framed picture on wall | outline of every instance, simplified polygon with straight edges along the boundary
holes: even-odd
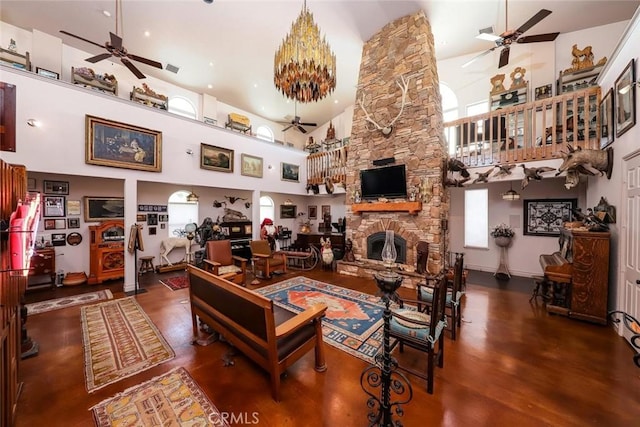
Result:
[[[227,172],[232,173],[234,164],[234,150],[201,143],[200,145],[201,149],[201,157],[200,168],[222,172]]]
[[[295,219],[297,215],[297,206],[295,205],[281,205],[280,208],[280,218],[283,219]]]
[[[48,194],[67,195],[69,194],[69,182],[63,181],[59,181],[43,180],[43,190],[44,194]]]
[[[317,206],[315,205],[309,205],[308,208],[308,215],[309,219],[317,219]]]
[[[124,198],[112,197],[92,197],[86,196],[84,199],[84,216],[85,222],[102,221],[107,220],[124,219]]]
[[[614,102],[615,104],[615,121],[616,129],[615,136],[619,137],[636,124],[635,110],[635,90],[634,86],[635,80],[635,61],[633,57],[617,79],[614,86],[616,98]]]
[[[281,180],[295,182],[299,182],[299,165],[296,165],[288,163],[282,162],[281,165]]]
[[[614,139],[613,125],[614,121],[613,89],[610,89],[603,97],[600,104],[600,119],[601,123],[600,148],[602,149],[613,143]]]
[[[262,178],[263,174],[263,158],[254,156],[242,153],[241,156],[241,175]]]
[[[67,228],[72,229],[76,228],[80,228],[80,218],[67,218]]]
[[[61,196],[45,196],[43,199],[44,208],[43,215],[45,217],[65,217],[65,197]]]
[[[533,199],[524,201],[523,205],[524,209],[524,224],[523,235],[548,236],[555,237],[560,235],[560,230],[565,222],[571,221],[573,214],[573,210],[577,208],[577,199]]]

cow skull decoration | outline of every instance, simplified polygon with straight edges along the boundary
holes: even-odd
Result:
[[[364,93],[359,101],[359,104],[363,111],[365,115],[365,120],[375,126],[375,129],[379,130],[385,137],[389,137],[392,133],[394,124],[402,114],[405,105],[409,104],[406,99],[410,77],[406,80],[404,76],[401,76],[400,81],[395,82],[400,88],[402,92],[401,106],[399,111],[397,115],[390,123],[386,125],[382,125],[376,122],[367,111],[364,105],[365,95],[364,97]]]

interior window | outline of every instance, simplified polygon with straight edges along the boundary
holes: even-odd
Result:
[[[275,205],[272,199],[268,196],[262,196],[260,199],[260,223],[262,223],[265,218],[269,218],[275,221]]]
[[[198,201],[190,202],[186,200],[187,196],[191,193],[188,191],[181,190],[174,193],[169,197],[168,204],[168,213],[169,221],[167,227],[167,232],[169,237],[175,237],[180,235],[184,230],[186,224],[191,223],[195,223],[199,225],[198,210]]]
[[[489,234],[488,217],[488,189],[476,189],[472,190],[465,190],[464,197],[464,247],[488,248],[488,238]]]
[[[188,99],[181,97],[174,97],[168,100],[168,111],[174,114],[180,115],[188,118],[197,119],[197,111],[194,105]]]
[[[274,134],[272,130],[267,126],[262,125],[257,127],[256,133],[256,137],[263,140],[271,142],[274,142]]]

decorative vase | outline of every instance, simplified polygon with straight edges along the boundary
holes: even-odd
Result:
[[[395,247],[394,238],[394,231],[390,230],[386,231],[385,243],[382,250],[381,257],[383,262],[387,268],[391,268],[397,257],[397,252]]]
[[[495,244],[500,247],[507,247],[510,245],[511,241],[511,237],[501,236],[499,236],[495,238]]]

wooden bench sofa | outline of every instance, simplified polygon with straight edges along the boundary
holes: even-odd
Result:
[[[280,401],[280,377],[285,370],[309,351],[315,348],[315,368],[319,373],[326,370],[321,322],[327,308],[326,304],[318,304],[298,314],[274,305],[268,298],[193,266],[187,266],[190,283],[190,296],[194,341],[198,339],[198,317],[215,331],[223,335],[226,340],[259,365],[270,373],[273,400]]]

